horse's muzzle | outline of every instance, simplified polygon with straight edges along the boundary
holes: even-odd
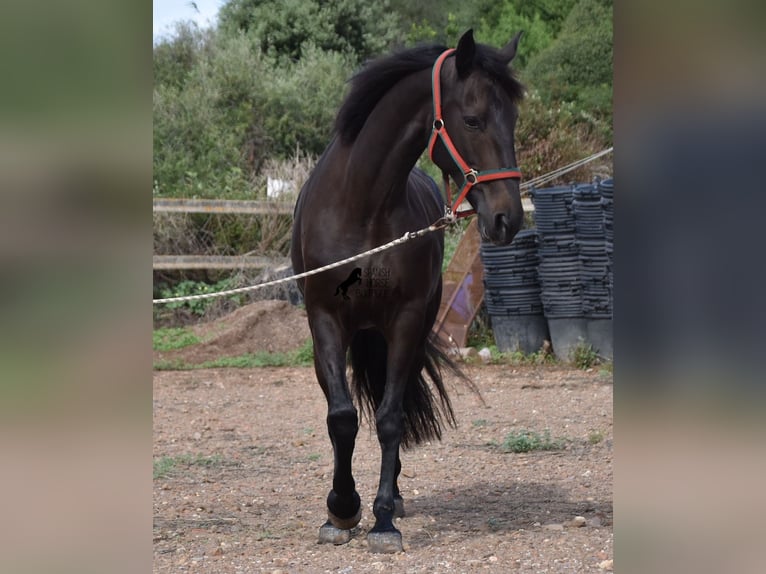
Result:
[[[515,217],[506,213],[496,213],[490,225],[479,225],[483,239],[499,246],[510,244],[521,227],[523,217]]]

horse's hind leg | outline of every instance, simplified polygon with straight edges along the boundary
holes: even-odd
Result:
[[[358,427],[358,416],[349,392],[345,374],[346,361],[340,328],[330,316],[315,315],[311,321],[311,326],[315,349],[315,368],[318,379],[328,401],[327,425],[334,452],[334,468],[333,487],[327,496],[328,520],[320,529],[319,543],[343,544],[351,539],[351,529],[358,524],[361,518],[361,505],[353,477],[351,463]]]

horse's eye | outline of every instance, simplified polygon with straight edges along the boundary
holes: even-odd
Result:
[[[480,129],[481,126],[478,118],[474,116],[465,116],[464,119],[465,126],[471,130],[475,130]]]

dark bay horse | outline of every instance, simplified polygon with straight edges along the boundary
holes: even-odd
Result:
[[[514,129],[523,88],[508,68],[515,55],[520,33],[500,50],[474,42],[472,30],[463,35],[454,51],[436,45],[413,48],[370,63],[352,79],[351,89],[337,116],[334,136],[299,194],[295,209],[291,255],[296,274],[350,257],[432,224],[445,215],[444,203],[432,179],[413,166],[428,145],[433,162],[461,187],[458,203],[465,198],[478,215],[481,237],[496,244],[510,244],[523,220],[514,147]],[[402,551],[401,535],[392,520],[405,513],[398,485],[400,447],[440,438],[443,425],[455,423],[439,366],[450,363],[429,337],[441,299],[444,232],[439,230],[380,253],[300,280],[313,339],[316,376],[328,402],[327,425],[334,453],[334,476],[327,500],[328,520],[320,529],[319,542],[346,543],[361,517],[361,504],[352,473],[352,456],[360,419],[353,399],[374,422],[382,453],[379,486],[373,507],[375,523],[366,540],[374,553]],[[346,377],[347,352],[353,373],[350,387]],[[343,297],[336,295],[340,286],[346,289]]]

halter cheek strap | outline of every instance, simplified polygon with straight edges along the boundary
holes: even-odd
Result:
[[[479,171],[470,167],[458,151],[448,134],[442,116],[440,75],[442,66],[446,58],[454,53],[456,49],[448,49],[439,56],[434,64],[432,71],[432,86],[434,119],[432,133],[428,144],[429,156],[432,162],[434,149],[437,140],[441,140],[453,161],[457,164],[464,176],[464,181],[458,192],[457,200],[450,207],[449,212],[459,218],[469,216],[475,213],[473,209],[457,211],[458,207],[463,201],[472,187],[480,183],[503,179],[521,179],[521,172],[517,167]],[[452,194],[449,181],[449,176],[444,171],[444,179],[445,191],[448,203],[452,203]]]

